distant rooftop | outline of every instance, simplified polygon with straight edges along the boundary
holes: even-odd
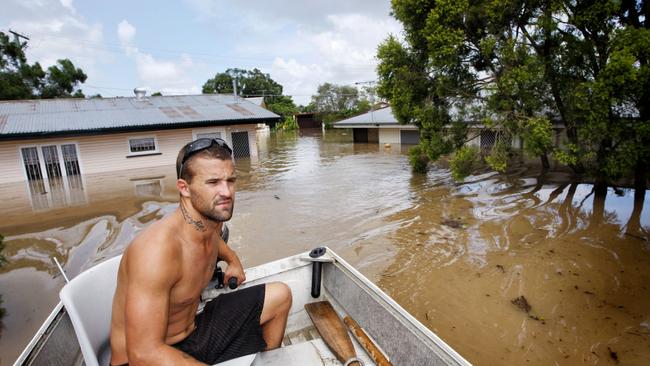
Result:
[[[372,111],[346,119],[334,123],[334,127],[343,128],[347,128],[357,126],[361,127],[366,126],[378,126],[399,125],[399,123],[392,113],[392,107],[386,107],[384,108]]]
[[[172,96],[151,96],[140,99],[131,97],[80,99],[74,98],[7,101],[0,101],[0,139],[48,135],[55,134],[88,133],[103,131],[138,130],[177,128],[188,126],[238,124],[277,121],[280,117],[257,104],[226,94],[206,94],[202,95]]]

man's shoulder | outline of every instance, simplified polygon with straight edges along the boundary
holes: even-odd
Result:
[[[182,247],[180,242],[164,222],[160,221],[152,224],[136,236],[126,250],[124,255],[128,257],[129,262],[138,262],[138,264],[147,264],[147,266],[164,266],[173,265],[179,261],[182,256]]]

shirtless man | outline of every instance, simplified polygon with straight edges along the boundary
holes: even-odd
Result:
[[[185,365],[212,364],[248,354],[280,347],[292,299],[290,289],[285,284],[277,282],[255,286],[221,295],[208,303],[202,313],[196,315],[202,291],[210,281],[218,258],[229,263],[224,275],[226,283],[233,276],[240,285],[246,278],[239,258],[220,237],[223,222],[231,218],[234,205],[236,175],[230,149],[222,139],[200,139],[186,145],[180,150],[176,165],[178,177],[176,184],[180,194],[179,208],[161,220],[154,223],[137,236],[125,251],[119,267],[117,287],[113,302],[110,340],[111,346],[111,365]]]

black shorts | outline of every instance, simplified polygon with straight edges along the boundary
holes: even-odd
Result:
[[[206,304],[204,310],[195,317],[196,329],[186,338],[172,346],[207,364],[213,364],[264,350],[266,346],[261,328],[260,321],[265,295],[265,285],[261,284],[236,291],[222,294]]]

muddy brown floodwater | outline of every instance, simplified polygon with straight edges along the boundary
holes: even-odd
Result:
[[[230,245],[239,252],[245,266],[252,266],[327,244],[347,259],[468,360],[476,365],[650,365],[650,195],[635,205],[632,190],[611,191],[604,203],[594,199],[589,184],[571,184],[568,175],[552,172],[540,179],[534,168],[523,168],[506,175],[487,174],[471,177],[462,184],[453,183],[446,169],[434,168],[425,177],[411,174],[404,148],[352,143],[350,133],[331,131],[307,134],[282,133],[259,136],[259,160],[239,160],[237,166],[239,178],[235,214],[230,225]],[[0,233],[5,236],[7,264],[0,271],[1,308],[0,365],[12,364],[59,299],[57,294],[63,283],[51,258],[57,256],[71,277],[107,258],[119,254],[138,231],[177,208],[173,166],[84,177],[65,192],[28,186],[24,182],[0,186]]]

